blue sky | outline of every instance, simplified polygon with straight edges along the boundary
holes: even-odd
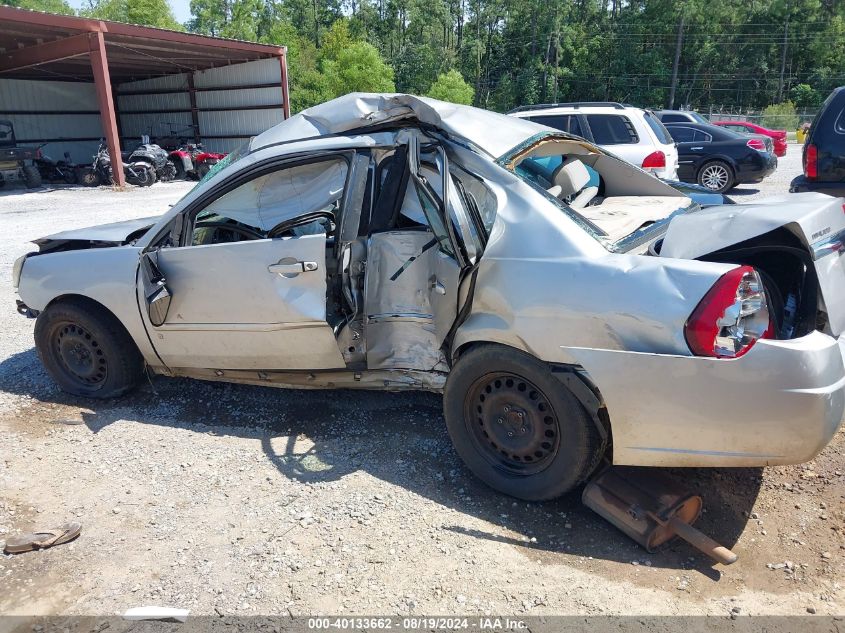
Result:
[[[177,21],[183,23],[190,19],[190,0],[168,0]],[[69,3],[75,8],[80,8],[83,6],[88,6],[87,0],[69,0]]]

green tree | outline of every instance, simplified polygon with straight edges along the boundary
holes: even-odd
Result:
[[[799,118],[794,105],[790,100],[782,103],[769,105],[764,109],[760,124],[765,127],[771,128],[793,130],[798,126]]]
[[[175,19],[167,0],[91,0],[91,6],[79,12],[84,16],[133,24],[178,30],[184,29]]]
[[[793,87],[790,92],[791,99],[797,107],[811,107],[818,106],[822,100],[816,90],[806,83],[801,83]]]
[[[323,60],[322,67],[327,84],[334,98],[351,92],[391,92],[395,91],[393,71],[383,60],[377,49],[372,45],[366,42],[355,42],[340,51],[335,58]]]
[[[6,0],[5,4],[24,9],[33,10],[62,15],[76,15],[76,11],[64,0]]]
[[[453,69],[440,75],[428,91],[427,96],[444,101],[460,104],[471,105],[474,97],[474,88],[466,82],[457,70]]]

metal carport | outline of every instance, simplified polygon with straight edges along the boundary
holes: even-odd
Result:
[[[285,118],[289,117],[288,77],[285,47],[211,37],[169,30],[91,19],[51,14],[0,6],[0,78],[35,81],[54,80],[93,83],[96,90],[97,111],[67,110],[63,114],[98,115],[111,157],[119,157],[121,147],[120,120],[122,116],[167,113],[190,115],[194,137],[201,137],[200,112],[227,113],[274,109]],[[276,60],[279,68],[278,81],[253,83],[227,81],[222,85],[195,86],[196,73],[260,60]],[[230,104],[224,99],[211,107],[197,107],[197,93],[220,91],[235,91],[239,94],[259,93],[271,89],[280,90],[279,99],[270,104],[265,97],[254,104],[246,103]],[[151,108],[120,110],[116,107],[116,98],[122,95],[129,99],[155,100],[158,104]],[[38,109],[9,111],[0,108],[0,114],[42,116],[46,113],[61,115],[60,111],[44,110],[40,103]],[[185,82],[165,82],[162,87],[143,81],[180,74]],[[114,169],[114,176],[119,187],[125,184],[122,169]]]

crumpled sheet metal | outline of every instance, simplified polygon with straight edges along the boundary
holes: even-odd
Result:
[[[811,236],[830,227],[831,208],[835,209],[835,218],[841,220],[840,224],[845,226],[845,215],[842,211],[843,200],[812,192],[780,196],[767,199],[764,204],[731,205],[709,207],[693,214],[681,215],[673,219],[665,236],[660,253],[661,257],[695,258],[761,235],[783,226],[801,226],[796,234],[810,244],[816,239]]]
[[[365,305],[367,310],[364,327],[367,344],[367,366],[371,369],[392,369],[445,370],[444,360],[439,348],[428,290],[436,247],[430,248],[420,256],[421,249],[432,239],[432,234],[426,231],[391,231],[372,235],[368,245]],[[397,277],[392,278],[413,255],[418,258]]]
[[[501,125],[501,115],[480,109],[407,94],[352,93],[305,110],[256,137],[250,147],[256,149],[272,144],[330,134],[338,134],[370,125],[411,118],[415,118],[423,123],[432,125],[451,135],[457,135],[469,141],[495,158],[526,139],[548,128],[524,119],[513,118],[513,122],[506,127]]]

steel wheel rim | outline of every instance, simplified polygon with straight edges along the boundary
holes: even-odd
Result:
[[[711,165],[706,168],[702,174],[702,185],[712,190],[719,190],[726,186],[728,181],[729,175],[726,168],[720,165]]]
[[[470,438],[475,448],[482,457],[495,468],[508,474],[525,476],[536,474],[548,467],[560,450],[560,423],[548,398],[534,383],[520,376],[507,372],[496,372],[481,377],[472,384],[465,399],[464,421]]]
[[[106,380],[108,375],[108,363],[104,353],[98,341],[88,330],[75,323],[64,322],[58,325],[54,331],[53,342],[54,351],[62,366],[72,378],[89,387],[99,388]]]

